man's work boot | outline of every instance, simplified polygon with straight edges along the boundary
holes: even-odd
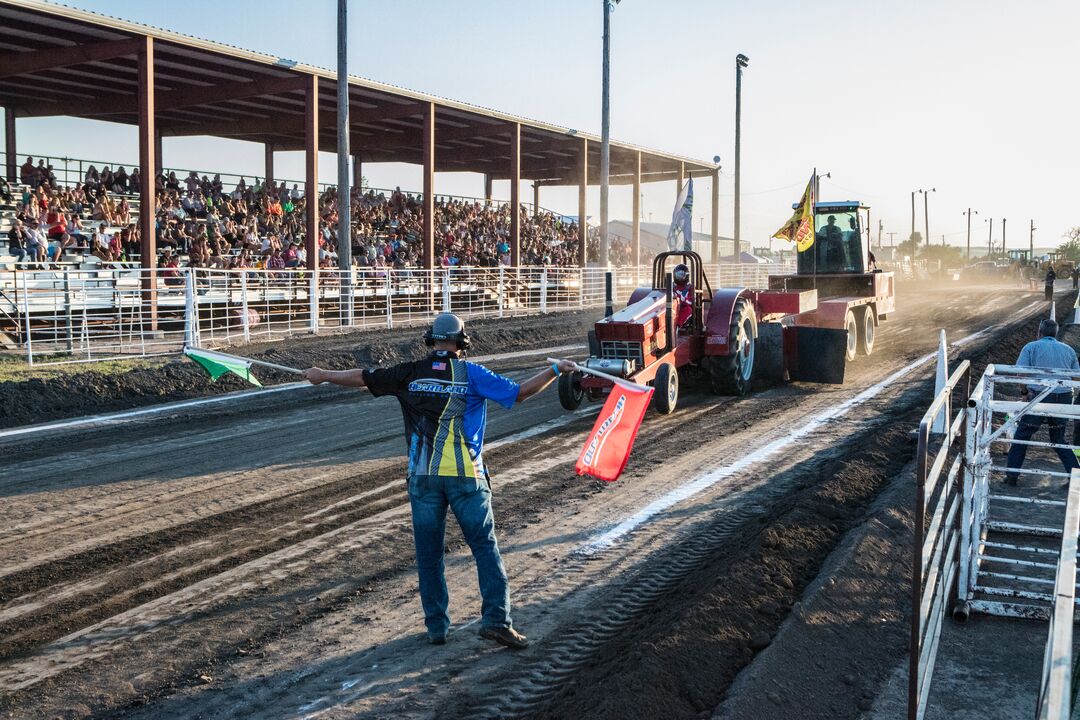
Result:
[[[529,646],[529,642],[526,637],[511,627],[483,627],[480,632],[480,636],[486,639],[492,640],[506,647],[513,649],[524,649]]]

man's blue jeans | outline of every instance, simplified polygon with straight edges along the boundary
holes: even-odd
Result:
[[[1024,441],[1030,440],[1045,421],[1048,425],[1049,441],[1055,444],[1064,444],[1067,419],[1028,415],[1023,415],[1017,423],[1014,439]],[[1006,465],[1009,470],[1022,468],[1027,453],[1028,445],[1013,443],[1008,452]],[[1080,466],[1073,452],[1063,448],[1055,448],[1056,453],[1063,464],[1066,472]],[[1055,393],[1048,396],[1041,402],[1072,405],[1072,393]],[[1007,472],[1006,479],[1009,484],[1016,484],[1018,477],[1017,472]]]
[[[449,599],[444,572],[444,541],[447,507],[451,508],[475,559],[482,601],[482,623],[484,627],[511,627],[508,581],[495,536],[490,486],[487,480],[447,476],[420,475],[409,478],[408,487],[411,505],[420,594],[425,616],[425,623],[430,636],[445,636],[450,624],[450,619],[447,611]]]

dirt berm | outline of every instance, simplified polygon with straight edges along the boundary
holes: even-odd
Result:
[[[243,380],[227,374],[213,384],[203,371],[186,359],[178,357],[158,365],[109,374],[88,370],[44,378],[0,383],[0,427],[11,427],[229,392],[247,387]],[[228,350],[232,352],[298,369],[315,365],[332,369],[360,367],[423,356],[422,328],[414,326],[395,330],[369,330],[325,336],[297,338],[286,342],[254,343]],[[473,355],[483,355],[579,343],[584,344],[586,334],[599,315],[595,309],[530,317],[468,321]],[[294,375],[259,368],[255,373],[266,386],[296,380]]]

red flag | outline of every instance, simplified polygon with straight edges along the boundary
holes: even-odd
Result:
[[[653,387],[639,391],[615,384],[594,425],[575,466],[578,474],[588,474],[606,481],[613,481],[618,478],[626,464],[637,433],[652,396]]]

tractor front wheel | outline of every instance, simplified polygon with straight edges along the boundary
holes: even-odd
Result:
[[[675,409],[677,404],[679,388],[679,378],[678,373],[673,365],[669,363],[664,363],[658,368],[653,384],[655,391],[654,399],[656,410],[662,414],[671,414]]]
[[[719,395],[744,396],[749,393],[754,370],[756,322],[752,307],[747,299],[739,298],[733,310],[729,338],[730,354],[725,356],[710,356],[706,358],[713,392]]]
[[[580,375],[577,373],[564,373],[559,376],[558,383],[558,394],[560,403],[566,410],[571,411],[577,410],[582,403],[585,394],[580,383]]]
[[[849,362],[855,359],[857,354],[859,330],[855,318],[854,313],[850,310],[848,310],[845,317],[844,327],[847,332],[846,351],[846,360]]]

